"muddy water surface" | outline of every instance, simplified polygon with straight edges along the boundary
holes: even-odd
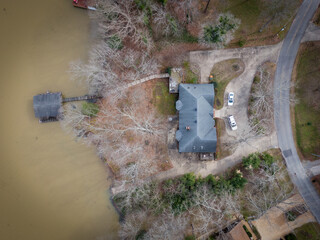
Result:
[[[108,189],[110,182],[104,165],[97,157],[94,149],[75,141],[73,137],[63,132],[59,123],[39,124],[33,115],[32,102],[32,96],[49,90],[54,91],[61,91],[67,97],[76,96],[86,93],[86,89],[69,80],[68,65],[70,61],[78,59],[86,59],[87,52],[89,47],[89,21],[86,11],[74,8],[71,4],[72,0],[40,0],[24,1],[0,0],[0,239],[12,240],[65,239],[71,240],[100,239],[115,239],[118,226],[118,218],[109,200]]]

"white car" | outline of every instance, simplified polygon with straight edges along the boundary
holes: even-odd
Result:
[[[228,97],[228,106],[232,106],[234,103],[234,93],[233,92],[229,92]]]
[[[234,118],[233,115],[231,115],[228,117],[228,121],[230,126],[232,130],[237,130],[237,126]]]

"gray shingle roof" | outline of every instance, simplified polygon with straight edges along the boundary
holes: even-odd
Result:
[[[176,107],[179,112],[179,129],[176,134],[176,138],[179,142],[179,152],[215,152],[216,150],[217,138],[215,124],[213,117],[214,91],[213,84],[179,84],[179,99],[176,104]],[[191,128],[188,131],[185,127]]]
[[[62,100],[62,95],[59,91],[58,93],[52,93],[40,94],[33,97],[33,104],[35,115],[35,117],[39,118],[41,121],[42,119],[57,118],[59,115],[59,110],[61,106]]]

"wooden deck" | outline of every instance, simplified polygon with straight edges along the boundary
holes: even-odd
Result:
[[[98,99],[102,97],[97,96],[93,96],[85,95],[83,96],[78,97],[64,98],[62,101],[63,103],[77,101],[92,100]]]

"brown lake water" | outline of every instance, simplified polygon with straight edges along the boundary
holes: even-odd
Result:
[[[65,97],[77,96],[87,93],[86,89],[71,80],[68,72],[69,62],[79,59],[85,60],[90,46],[90,30],[89,21],[86,10],[79,9],[72,7],[72,0],[0,0],[0,239],[9,240],[52,240],[61,240],[116,239],[118,226],[118,217],[110,202],[108,190],[110,182],[106,167],[96,155],[94,147],[89,147],[75,140],[71,135],[64,132],[58,123],[39,124],[33,113],[32,102],[33,95],[48,91],[61,91]]]

